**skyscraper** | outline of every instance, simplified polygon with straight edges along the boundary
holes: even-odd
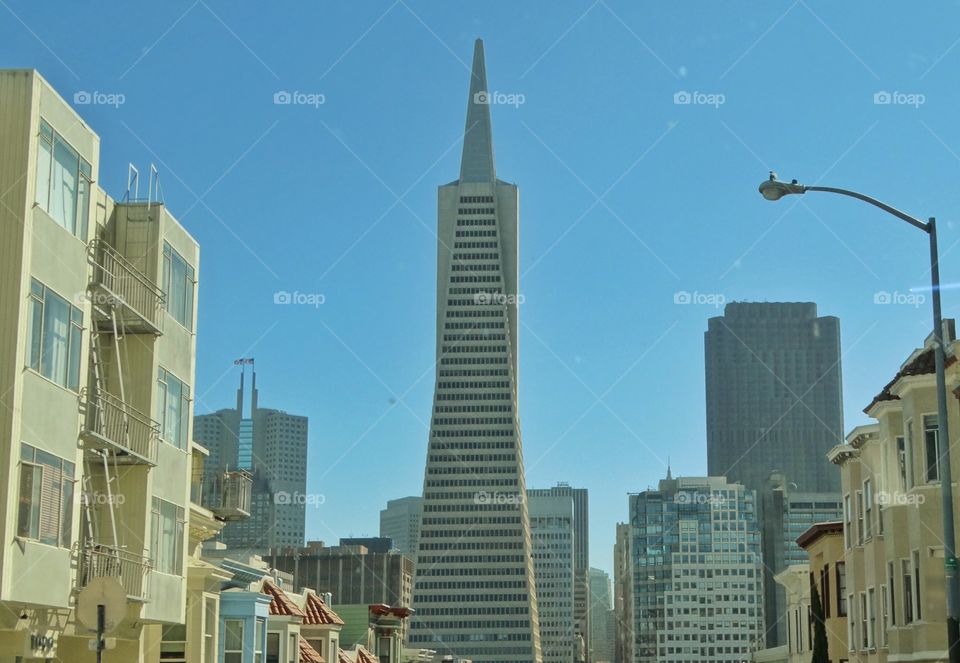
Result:
[[[615,630],[613,622],[613,596],[610,576],[605,571],[590,567],[589,572],[589,618],[591,647],[589,660],[593,663],[612,663],[615,655]]]
[[[657,490],[648,490],[629,497],[634,588],[632,617],[633,663],[684,663],[690,661],[723,661],[735,663],[745,660],[763,643],[762,586],[763,582],[760,536],[756,516],[754,492],[720,477],[683,477],[661,480]]]
[[[589,546],[589,497],[587,488],[575,488],[564,482],[560,482],[555,486],[545,489],[533,488],[527,490],[528,496],[563,496],[572,498],[574,506],[574,563],[575,575],[574,598],[574,612],[575,628],[582,642],[583,655],[577,660],[585,660],[590,647],[589,636]]]
[[[543,663],[574,663],[579,647],[574,618],[574,505],[571,497],[528,493],[528,507],[531,527]]]
[[[380,511],[380,536],[392,538],[395,548],[403,554],[415,558],[422,512],[422,496],[409,496],[388,501],[386,508]]]
[[[710,318],[705,338],[708,474],[741,483],[754,490],[762,491],[771,472],[778,469],[802,492],[838,492],[840,478],[824,457],[828,450],[843,441],[839,319],[832,317],[818,317],[815,303],[729,303],[722,317]]]
[[[196,416],[194,420],[194,438],[211,452],[205,465],[204,482],[212,481],[226,470],[247,470],[253,475],[251,518],[228,524],[222,531],[220,540],[229,547],[260,554],[272,548],[304,545],[305,530],[307,445],[307,417],[288,414],[283,411],[259,407],[255,369],[251,374],[249,401],[245,401],[245,366],[237,393],[236,407]]]
[[[419,537],[413,603],[416,613],[408,640],[410,645],[481,662],[541,663],[539,628],[517,402],[518,302],[518,187],[496,179],[483,43],[476,40],[459,179],[438,189],[438,226],[436,368],[435,394],[423,489],[423,516]]]

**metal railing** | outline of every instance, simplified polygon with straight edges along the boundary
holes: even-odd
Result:
[[[85,388],[81,394],[86,406],[86,413],[84,431],[89,437],[109,443],[113,449],[132,454],[131,459],[139,458],[154,465],[157,460],[157,449],[161,425],[119,398],[101,389],[95,388]]]
[[[252,476],[249,472],[241,470],[219,472],[211,476],[205,476],[200,479],[198,487],[196,478],[194,484],[198,488],[201,499],[200,505],[209,509],[217,516],[225,520],[239,520],[249,517],[250,513],[252,494]]]
[[[83,588],[96,578],[111,577],[118,579],[130,598],[145,601],[148,597],[148,574],[152,567],[148,557],[131,553],[125,550],[102,544],[88,543],[80,549],[78,571],[78,586]]]
[[[109,305],[122,305],[145,321],[156,330],[160,329],[162,311],[165,298],[162,290],[107,242],[101,239],[95,239],[90,242],[89,252],[94,265],[92,284],[105,290],[105,301],[94,300],[94,304]]]

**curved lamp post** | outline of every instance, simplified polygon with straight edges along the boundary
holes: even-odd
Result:
[[[925,232],[929,237],[934,328],[934,344],[938,413],[938,465],[942,499],[944,555],[947,611],[948,653],[950,663],[960,663],[960,583],[957,570],[953,507],[946,387],[945,382],[945,355],[943,336],[936,224],[933,217],[924,222],[867,195],[844,189],[800,184],[795,180],[789,183],[778,180],[776,173],[771,172],[768,180],[760,184],[759,191],[767,200],[776,201],[787,195],[816,191],[834,193],[858,199],[875,206]]]

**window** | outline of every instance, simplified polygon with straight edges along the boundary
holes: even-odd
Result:
[[[867,626],[866,631],[866,647],[869,649],[876,649],[875,641],[876,629],[876,603],[875,588],[871,587],[867,589],[864,610],[866,616],[864,617]],[[861,592],[861,599],[864,596]]]
[[[167,243],[164,243],[162,285],[166,298],[166,309],[174,319],[189,330],[193,330],[193,320],[195,275],[194,268]]]
[[[857,537],[858,545],[863,544],[865,536],[864,523],[864,503],[863,494],[860,490],[856,492],[857,526]]]
[[[889,621],[889,604],[888,589],[887,585],[881,585],[880,590],[880,594],[881,602],[880,609],[881,627],[879,631],[879,647],[887,647],[887,630],[890,626]]]
[[[896,625],[896,613],[895,590],[895,577],[894,564],[892,561],[887,563],[887,582],[889,597],[889,618],[887,622],[887,627],[892,627]]]
[[[71,542],[75,464],[26,444],[21,444],[21,450],[18,531],[18,536],[69,549]]]
[[[852,519],[851,498],[849,494],[846,494],[843,499],[844,531],[844,545],[848,550],[851,546],[852,536]]]
[[[160,660],[166,663],[186,663],[186,626],[181,624],[165,625],[162,630],[162,638],[160,648]]]
[[[907,477],[907,462],[904,437],[899,435],[896,439],[897,461],[898,474],[899,478],[899,483],[901,490],[905,490],[908,488]]]
[[[86,242],[91,188],[91,166],[42,119],[38,141],[35,203],[48,213],[53,220],[80,239]]]
[[[168,371],[160,367],[158,373],[158,401],[159,414],[157,418],[161,425],[161,439],[183,450],[187,449],[188,437],[190,388]]]
[[[289,645],[287,653],[287,663],[299,663],[299,636],[295,633],[291,633],[289,636]]]
[[[281,634],[278,632],[268,632],[267,637],[266,663],[280,663],[280,640]]]
[[[914,614],[912,576],[910,566],[910,561],[906,559],[901,559],[901,570],[903,594],[904,624],[908,624],[912,623]]]
[[[921,608],[922,604],[921,599],[921,585],[920,562],[920,552],[916,550],[912,552],[913,579],[914,587],[913,595],[914,609],[914,615],[916,620],[922,620]]]
[[[927,482],[935,482],[939,480],[939,445],[938,441],[939,435],[939,430],[938,417],[935,415],[926,415],[923,417],[924,431],[925,465],[925,477]]]
[[[829,618],[831,613],[830,612],[830,583],[829,564],[825,564],[821,569],[820,577],[821,595],[821,603],[824,615],[825,618]]]
[[[261,618],[257,618],[255,624],[254,658],[254,663],[263,663],[263,652],[264,636],[265,620]]]
[[[185,520],[183,508],[154,496],[152,502],[152,543],[155,569],[160,572],[177,575],[182,575],[182,556]]]
[[[224,654],[223,663],[244,663],[243,658],[244,621],[239,619],[224,619]]]
[[[853,595],[851,594],[845,597],[844,602],[851,604],[851,609],[847,614],[848,650],[852,652],[856,650],[856,631],[854,617],[854,610],[852,609],[853,601]]]
[[[204,603],[205,607],[204,636],[204,663],[216,663],[217,641],[217,628],[218,608],[216,599],[207,597]]]
[[[35,279],[31,279],[29,302],[28,339],[29,337],[27,366],[59,385],[75,391],[79,390],[80,359],[82,340],[82,311]]]
[[[846,589],[846,585],[845,562],[838,561],[835,565],[836,573],[836,581],[838,601],[838,616],[842,616],[847,614]]]
[[[914,446],[912,420],[905,423],[906,436],[905,461],[906,488],[911,489],[915,485],[915,481],[913,460]]]
[[[873,506],[872,481],[868,478],[863,484],[863,506],[864,516],[863,520],[864,532],[863,536],[866,540],[872,536],[873,522],[873,515],[874,511]]]

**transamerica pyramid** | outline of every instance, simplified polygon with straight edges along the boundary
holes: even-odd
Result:
[[[436,381],[423,491],[423,508],[413,592],[414,617],[408,641],[411,647],[431,649],[476,663],[541,663],[541,650],[518,409],[518,187],[496,179],[490,109],[482,40],[476,40],[459,179],[438,189],[438,220]]]

